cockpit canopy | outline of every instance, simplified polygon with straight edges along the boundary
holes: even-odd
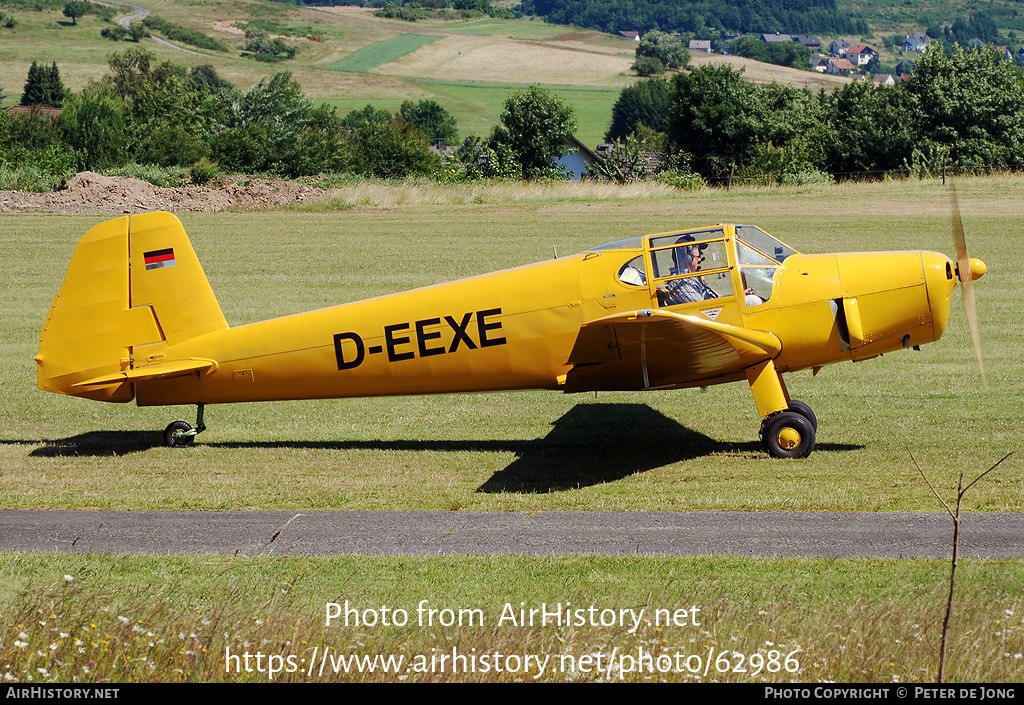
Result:
[[[733,296],[740,289],[748,306],[761,305],[771,297],[774,274],[787,258],[798,252],[755,226],[741,225],[720,225],[715,227],[651,235],[610,243],[594,249],[598,251],[630,250],[639,252],[626,260],[618,272],[619,281],[630,287],[653,287],[661,306],[668,306]]]

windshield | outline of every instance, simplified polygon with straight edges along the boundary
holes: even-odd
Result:
[[[754,226],[738,225],[736,229],[736,238],[781,265],[788,256],[799,253],[792,248]],[[743,260],[741,255],[741,265]]]
[[[610,250],[617,249],[642,249],[642,238],[638,237],[633,238],[617,241],[601,245],[587,250],[588,251]]]
[[[741,278],[744,289],[746,306],[756,306],[765,303],[771,296],[774,276],[780,265],[776,260],[763,254],[741,241],[736,240],[736,250],[740,266]]]

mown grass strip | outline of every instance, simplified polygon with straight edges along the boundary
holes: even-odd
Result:
[[[399,59],[428,44],[441,39],[442,35],[428,35],[412,33],[406,33],[396,37],[390,38],[360,49],[341,61],[328,67],[331,70],[350,72],[364,72]]]

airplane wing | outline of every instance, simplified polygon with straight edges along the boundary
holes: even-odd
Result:
[[[773,334],[714,322],[701,317],[654,309],[616,314],[587,323],[581,328],[568,361],[573,366],[567,375],[564,388],[566,392],[663,388],[685,385],[742,372],[746,368],[777,356],[781,350],[781,341]]]
[[[183,376],[195,373],[202,373],[215,370],[217,366],[216,361],[205,359],[190,359],[186,360],[173,360],[148,365],[90,379],[77,383],[71,386],[78,388],[101,386],[127,381],[134,382],[148,381]]]

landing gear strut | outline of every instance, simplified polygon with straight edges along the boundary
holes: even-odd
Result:
[[[813,411],[806,403],[791,399],[781,375],[771,359],[747,369],[747,377],[762,419],[760,434],[763,449],[773,457],[782,458],[805,458],[814,450],[817,425],[817,418]]]
[[[197,406],[197,419],[195,428],[186,422],[182,421],[174,421],[167,426],[164,432],[164,443],[169,447],[186,447],[192,445],[197,435],[206,430],[206,426],[204,422],[204,403],[200,402]]]

